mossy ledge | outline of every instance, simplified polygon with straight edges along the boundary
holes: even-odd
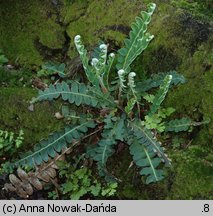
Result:
[[[33,96],[36,96],[36,91],[30,88],[23,88],[25,87],[19,88],[14,87],[12,88],[9,87],[5,88],[0,88],[0,99],[1,103],[0,110],[0,121],[1,129],[9,130],[12,131],[17,132],[22,128],[24,132],[24,144],[25,142],[24,148],[29,149],[36,143],[42,139],[46,137],[52,132],[59,129],[62,123],[55,119],[54,113],[59,110],[55,102],[53,106],[51,103],[47,102],[36,104],[33,112],[29,111],[28,108],[30,104],[29,102]]]

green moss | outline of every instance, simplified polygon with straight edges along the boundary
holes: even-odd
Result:
[[[124,0],[120,0],[116,1],[116,7],[114,2],[112,1],[97,0],[93,1],[87,1],[88,3],[87,8],[83,15],[76,14],[75,19],[71,14],[79,8],[77,3],[72,4],[66,11],[65,20],[67,20],[67,17],[70,17],[70,23],[67,29],[67,33],[71,39],[70,51],[69,54],[71,57],[75,55],[74,51],[73,53],[74,48],[73,39],[75,35],[79,34],[83,37],[85,44],[90,47],[97,43],[100,40],[108,41],[106,40],[117,41],[120,45],[122,41],[123,43],[124,34],[129,32],[125,28],[130,25],[133,20],[134,20],[135,16],[139,15],[140,11],[142,8],[141,0],[134,1],[134,4],[129,4],[129,2]],[[74,20],[74,22],[71,21]]]
[[[104,33],[106,34],[104,34],[102,39],[104,40],[102,41],[108,41],[113,42],[113,45],[116,46],[120,47],[121,46],[123,41],[126,37],[126,35],[124,35],[124,34],[120,32],[116,32],[112,30],[109,30]]]
[[[204,1],[196,0],[181,0],[177,1],[173,0],[170,2],[177,7],[180,7],[186,10],[191,12],[194,15],[200,18],[205,19],[211,20],[213,17],[213,16],[210,9],[208,8],[211,8],[212,2],[211,0],[202,0]]]
[[[52,6],[50,1],[26,1],[22,0],[14,1],[10,0],[8,1],[1,1],[0,4],[0,45],[5,51],[5,53],[11,61],[16,62],[29,67],[29,65],[40,65],[42,62],[42,54],[39,53],[36,47],[36,41],[40,41],[43,45],[53,49],[58,48],[62,48],[64,42],[63,29],[60,25],[56,23],[56,17],[54,14],[55,12]]]
[[[25,69],[15,70],[10,70],[5,67],[0,67],[0,86],[7,86],[14,87],[20,86],[18,87],[26,86],[30,86],[31,84],[31,80],[30,82],[31,76],[29,70]]]
[[[175,165],[174,171],[173,182],[170,190],[168,194],[167,199],[212,199],[213,189],[213,166],[212,149],[205,149],[199,146],[192,146],[188,148],[190,149],[185,149],[181,151],[175,152],[172,155],[174,167]]]
[[[56,49],[61,49],[63,46],[65,42],[65,39],[63,33],[63,28],[59,25],[58,25],[52,20],[55,20],[55,18],[53,19],[54,18],[47,20],[45,29],[42,29],[41,33],[40,31],[39,34],[39,42],[43,44],[43,45],[49,47],[47,48]]]
[[[47,102],[41,103],[35,105],[35,111],[32,112],[28,110],[29,102],[32,98],[34,96],[38,93],[30,88],[22,88],[0,88],[0,99],[1,103],[0,110],[0,121],[1,129],[4,129],[18,132],[21,129],[23,129],[25,136],[25,143],[24,148],[30,148],[33,144],[37,143],[41,139],[47,137],[50,133],[58,129],[62,124],[55,119],[54,114],[58,108],[55,102],[54,105]]]
[[[75,1],[72,3],[67,3],[66,0],[63,0],[65,7],[62,7],[61,10],[61,14],[63,21],[64,24],[67,25],[71,22],[73,22],[83,15],[84,14],[85,14],[88,4],[88,1],[86,0]]]
[[[102,0],[72,1],[60,0],[56,6],[50,1],[31,1],[18,0],[15,2],[10,0],[0,2],[0,47],[4,48],[6,54],[12,62],[16,61],[27,66],[34,65],[40,65],[47,54],[44,50],[37,47],[39,41],[41,46],[52,49],[62,49],[65,43],[64,31],[66,30],[71,40],[69,55],[72,57],[76,55],[73,43],[73,39],[76,34],[81,34],[84,38],[86,44],[90,47],[97,43],[100,39],[106,41],[115,42],[114,46],[120,46],[123,41],[124,36],[128,33],[128,27],[134,19],[140,12],[150,1],[146,0],[142,4],[140,0],[136,0],[130,4],[127,0],[118,0],[115,2]],[[190,12],[197,11],[205,15],[209,12],[210,1],[208,0],[201,2],[197,0],[191,1],[185,0],[177,1],[163,0],[165,1],[156,0],[157,6],[157,12],[154,16],[154,20],[152,25],[151,32],[158,36],[156,40],[166,46],[157,47],[159,52],[163,52],[167,50],[167,56],[171,55],[173,60],[179,61],[179,54],[176,54],[176,51],[180,52],[180,47],[184,50],[190,48],[194,42],[196,44],[197,38],[194,33],[189,31],[191,29],[190,25],[187,31],[180,31],[180,20],[174,14],[183,13],[183,10],[177,7],[184,8],[188,4],[187,8]],[[178,41],[179,36],[185,37],[185,40]],[[174,25],[177,31],[172,33]],[[167,38],[171,36],[174,40]],[[169,43],[166,44],[167,39],[169,39]],[[166,63],[168,59],[164,61],[159,61]],[[153,50],[154,46],[149,49]],[[191,40],[194,36],[195,40]],[[190,39],[191,43],[188,43]]]

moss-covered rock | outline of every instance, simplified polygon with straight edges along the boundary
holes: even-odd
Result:
[[[172,178],[172,183],[168,192],[166,199],[212,199],[213,197],[213,166],[212,148],[202,148],[198,146],[191,146],[187,149],[180,151],[174,151],[172,155],[174,166],[174,174]]]
[[[50,1],[30,1],[21,0],[15,1],[15,2],[11,0],[7,1],[0,1],[0,46],[8,57],[12,62],[16,62],[29,67],[31,65],[40,65],[45,55],[39,47],[38,44],[42,45],[53,50],[62,48],[65,41],[64,34],[64,30],[57,22],[57,16],[56,11]]]
[[[194,15],[195,16],[201,19],[207,20],[211,20],[213,17],[212,10],[211,12],[212,5],[212,1],[210,0],[201,0],[203,1],[197,0],[181,0],[177,1],[175,0],[171,0],[171,3],[177,7],[179,7],[188,11]]]
[[[0,121],[1,129],[17,132],[22,128],[24,132],[25,143],[24,148],[29,148],[39,141],[43,138],[47,137],[52,131],[58,130],[61,125],[61,123],[55,119],[54,114],[58,109],[57,105],[54,102],[54,104],[46,102],[35,105],[35,110],[32,112],[28,110],[29,102],[32,98],[32,97],[36,95],[36,91],[30,88],[21,87],[23,88],[7,87],[9,88],[0,88],[0,99],[1,103],[0,110]]]
[[[67,53],[70,58],[76,55],[73,43],[73,37],[77,34],[81,34],[84,38],[85,43],[90,47],[95,45],[101,40],[107,41],[116,46],[120,46],[125,36],[129,31],[129,27],[131,23],[150,0],[147,0],[142,3],[138,0],[131,2],[125,0],[111,1],[102,0],[72,1],[61,0],[51,1],[31,1],[17,0],[16,2],[11,1],[0,1],[0,45],[11,61],[27,65],[25,66],[36,65],[41,65],[42,62],[54,57],[59,60],[66,59]],[[200,38],[203,39],[203,31],[200,32],[199,23],[193,23],[193,20],[185,13],[187,8],[186,5],[193,5],[194,11],[199,9],[199,13],[204,13],[208,18],[208,12],[209,2],[208,0],[201,3],[196,0],[192,1],[182,0],[178,4],[171,0],[160,1],[156,0],[158,8],[153,20],[151,30],[157,37],[157,41],[165,42],[170,35],[174,40],[169,43],[169,47],[160,46],[157,42],[158,51],[167,56],[170,63],[169,57],[172,57],[173,66],[181,61],[182,57],[178,58],[173,52],[181,49],[196,49],[195,44],[200,43]],[[176,38],[181,37],[185,39],[180,43]],[[168,63],[163,67],[168,67]],[[178,15],[182,14],[182,18]],[[186,25],[182,25],[184,21]]]
[[[75,20],[73,16],[69,16],[75,8],[78,9],[79,5],[77,1],[71,5],[67,8],[65,13],[64,18],[69,24],[67,28],[67,32],[69,36],[72,40],[71,41],[69,54],[71,57],[74,55],[73,50],[74,46],[73,41],[74,36],[78,34],[82,35],[85,43],[89,47],[93,46],[98,43],[99,40],[106,41],[112,41],[118,45],[121,45],[125,36],[129,31],[129,27],[131,23],[134,19],[136,15],[138,15],[141,10],[143,6],[140,1],[136,0],[134,3],[130,4],[127,1],[121,0],[116,1],[116,7],[115,2],[111,1],[99,0],[92,1],[85,1],[84,5],[80,4],[82,8],[86,8],[81,16],[77,13],[75,17],[77,18]]]
[[[124,34],[128,32],[129,28],[128,27],[136,15],[139,13],[143,6],[139,0],[135,1],[133,5],[128,2],[123,0],[116,1],[116,7],[114,7],[114,2],[102,0],[100,1],[73,1],[69,2],[64,0],[58,1],[31,1],[17,0],[16,2],[9,0],[9,1],[0,1],[0,46],[11,61],[28,67],[34,65],[41,65],[42,62],[54,57],[59,59],[66,56],[66,49],[64,46],[70,47],[68,54],[71,57],[75,56],[75,52],[73,52],[73,37],[77,34],[81,34],[84,38],[87,45],[92,46],[98,43],[98,40],[111,40],[121,45],[121,42],[124,38]],[[71,38],[71,44],[68,43]]]

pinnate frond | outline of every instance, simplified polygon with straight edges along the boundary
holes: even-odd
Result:
[[[146,146],[150,146],[153,150],[162,160],[165,164],[170,165],[170,160],[166,154],[164,153],[164,149],[161,145],[161,144],[153,135],[151,131],[151,130],[146,129],[141,123],[141,121],[136,119],[137,120],[131,121],[129,121],[130,126],[132,129],[135,137],[137,138],[138,142],[143,144]]]
[[[97,162],[100,175],[104,176],[107,175],[106,166],[107,161],[110,156],[114,153],[114,147],[118,140],[119,140],[123,141],[126,135],[125,125],[124,122],[125,118],[124,116],[118,120],[117,117],[113,117],[109,114],[105,120],[104,119],[105,124],[104,129],[101,135],[102,139],[98,142],[96,146],[87,149],[87,155]]]
[[[150,108],[150,113],[148,114],[152,115],[159,109],[161,104],[164,100],[167,93],[169,89],[170,84],[172,79],[172,75],[167,75],[164,79],[163,83],[160,86],[160,88],[154,98],[153,103]]]
[[[185,131],[189,130],[190,126],[194,125],[193,124],[192,120],[189,118],[181,118],[183,119],[178,119],[172,120],[166,123],[165,124],[165,131],[168,132],[172,132],[172,131],[176,132]]]
[[[146,181],[147,184],[154,182],[156,182],[162,180],[164,177],[164,173],[162,169],[157,168],[160,164],[161,163],[161,159],[154,153],[152,147],[148,145],[141,143],[139,143],[136,139],[133,144],[131,144],[130,148],[130,152],[133,157],[133,160],[138,167],[141,168],[140,173],[140,175],[144,175],[147,176]]]
[[[50,135],[47,140],[42,140],[39,144],[35,145],[34,150],[33,152],[30,152],[25,156],[14,164],[14,166],[18,167],[19,166],[26,166],[24,165],[31,166],[39,165],[41,164],[48,161],[50,156],[51,157],[53,158],[57,155],[56,154],[61,152],[63,148],[65,148],[68,144],[72,144],[72,142],[76,140],[80,140],[83,136],[88,130],[89,128],[93,128],[95,127],[95,123],[91,120],[80,124],[81,125],[73,126],[67,126],[62,130],[58,132],[56,132]]]
[[[156,5],[152,3],[148,5],[148,11],[146,12],[142,11],[141,13],[141,17],[136,17],[136,19],[134,23],[133,23],[131,27],[132,29],[129,35],[129,39],[124,40],[125,46],[125,47],[120,49],[118,52],[118,62],[116,66],[117,70],[123,69],[127,74],[130,70],[130,66],[137,56],[141,54],[143,50],[145,50],[149,43],[153,38],[155,36],[148,34],[150,33],[146,33],[148,24],[150,23],[151,19],[151,17],[155,9]]]
[[[130,116],[132,111],[133,111],[133,109],[136,103],[137,102],[135,98],[130,98],[132,99],[128,100],[127,105],[125,108],[125,111],[128,116]]]
[[[152,132],[141,125],[140,120],[136,120],[132,122],[129,122],[131,128],[133,129],[128,131],[128,141],[127,141],[130,146],[130,152],[133,157],[133,160],[135,163],[140,169],[140,174],[146,176],[146,183],[148,184],[152,182],[156,182],[161,180],[164,178],[164,174],[163,169],[159,168],[161,163],[164,162],[168,165],[170,164],[170,160],[164,152],[164,148],[162,146],[161,148],[161,143],[157,141],[155,137],[153,136]]]
[[[81,36],[80,35],[76,35],[78,36],[75,36],[74,41],[76,47],[81,59],[83,66],[85,72],[87,77],[90,82],[91,83],[95,86],[97,87],[99,86],[99,82],[98,79],[97,74],[95,74],[92,68],[89,64],[89,59],[87,55],[87,51],[84,46],[81,40]]]
[[[168,75],[172,75],[172,79],[170,85],[170,86],[173,85],[182,84],[186,82],[185,78],[180,74],[175,71],[171,71],[164,73],[160,72],[162,73],[153,74],[149,79],[137,83],[137,88],[139,92],[144,92],[149,90],[153,88],[159,87],[163,82],[166,76]]]
[[[72,104],[73,103],[78,106],[82,104],[87,105],[94,107],[107,106],[105,105],[115,106],[115,104],[113,98],[111,98],[109,94],[103,94],[100,90],[95,87],[88,87],[84,84],[82,83],[74,82],[73,81],[71,85],[69,85],[65,82],[61,82],[63,83],[58,83],[55,85],[50,84],[49,88],[48,88],[43,91],[40,90],[37,98],[33,99],[32,103],[39,101],[56,99],[60,97],[65,101],[67,101]]]

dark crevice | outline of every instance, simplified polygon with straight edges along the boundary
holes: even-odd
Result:
[[[38,37],[34,40],[34,44],[37,49],[39,53],[43,58],[44,61],[54,60],[62,62],[66,59],[67,59],[67,54],[69,47],[70,42],[70,38],[67,33],[68,32],[64,31],[64,35],[65,41],[62,47],[63,48],[56,49],[50,48],[41,43]]]
[[[178,17],[180,24],[179,34],[178,32],[176,32],[176,36],[181,33],[182,37],[184,37],[185,41],[187,42],[186,46],[187,46],[192,56],[194,53],[200,45],[202,43],[207,41],[212,32],[212,30],[209,24],[208,23],[204,23],[198,20],[190,14],[189,13],[185,13]],[[190,36],[193,35],[193,37]]]
[[[70,42],[70,38],[67,33],[66,30],[66,26],[61,20],[60,10],[63,5],[60,1],[56,0],[52,0],[51,2],[53,7],[55,11],[56,18],[55,22],[58,24],[64,29],[63,34],[65,40],[63,46],[62,44],[62,48],[58,48],[56,49],[48,47],[41,43],[39,37],[38,37],[34,40],[34,44],[37,49],[39,53],[43,58],[44,61],[48,61],[51,60],[60,62],[64,62],[67,58],[67,53],[69,49]]]

